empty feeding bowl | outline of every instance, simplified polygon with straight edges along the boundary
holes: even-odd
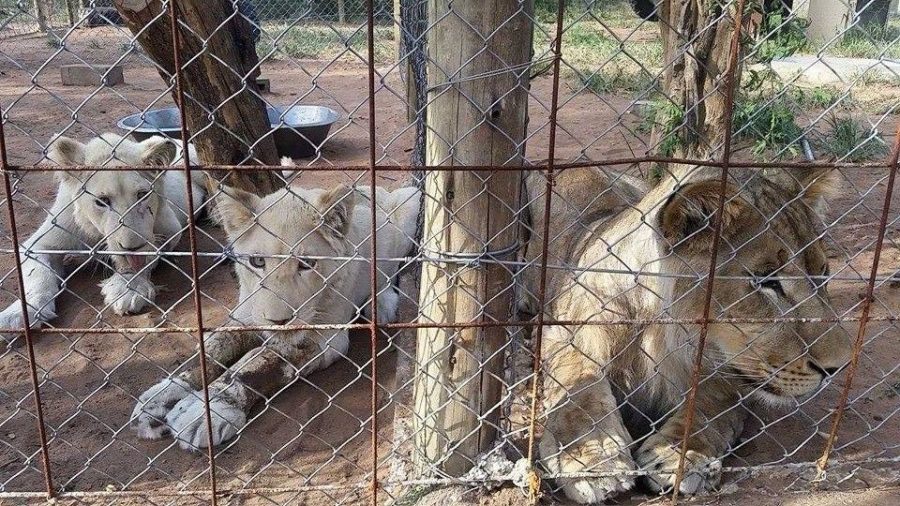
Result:
[[[332,109],[322,106],[295,105],[288,107],[267,107],[268,119],[274,132],[273,136],[279,156],[298,158],[314,156],[317,146],[321,146],[327,137],[331,127],[338,119],[338,114]],[[131,133],[135,140],[142,141],[155,135],[163,135],[180,140],[180,115],[176,106],[167,108],[156,109],[127,116],[118,122],[118,127]]]

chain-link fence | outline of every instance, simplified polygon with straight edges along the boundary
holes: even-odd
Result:
[[[649,502],[666,493],[685,501],[755,504],[782,503],[791,494],[856,494],[873,504],[896,496],[900,477],[899,218],[894,188],[900,150],[900,23],[890,2],[845,3],[588,1],[199,1],[117,0],[110,2],[0,2],[0,163],[5,181],[6,235],[1,240],[0,347],[0,501],[85,503],[474,504]]]

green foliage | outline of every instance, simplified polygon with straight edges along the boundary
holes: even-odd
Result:
[[[802,132],[796,121],[796,117],[794,109],[784,97],[769,101],[759,101],[742,97],[735,106],[733,129],[739,139],[743,139],[751,142],[751,152],[755,158],[762,158],[768,153],[774,151],[784,155],[796,156],[800,152],[799,139]]]
[[[848,92],[833,87],[825,86],[821,86],[810,88],[803,88],[794,86],[789,89],[790,98],[795,104],[799,108],[805,109],[814,108],[828,109],[836,106],[840,106],[845,108],[850,107],[853,103],[852,98]]]
[[[781,13],[769,13],[765,18],[760,30],[760,36],[761,40],[756,49],[755,57],[760,62],[766,63],[779,58],[784,58],[809,49],[805,31],[809,24],[807,20],[795,17],[785,18]]]
[[[365,30],[359,29],[332,27],[327,25],[305,24],[286,27],[274,25],[265,27],[273,38],[263,37],[257,45],[257,51],[260,56],[268,55],[275,48],[274,57],[284,56],[301,59],[329,59],[341,56],[352,59],[356,58],[348,50],[352,48],[356,53],[365,56],[367,37]],[[385,61],[393,56],[392,27],[376,26],[374,31],[375,39],[375,61]]]
[[[887,154],[887,146],[877,131],[870,127],[866,127],[862,123],[852,116],[842,117],[831,115],[825,120],[829,130],[819,136],[818,148],[831,157],[840,161],[854,163],[879,159]]]
[[[682,144],[677,130],[684,124],[684,112],[683,108],[667,99],[656,99],[646,103],[641,112],[642,119],[638,126],[638,131],[649,134],[655,128],[661,133],[660,141],[657,151],[660,156],[673,156]]]
[[[842,38],[840,42],[829,49],[828,53],[838,56],[870,58],[878,58],[883,57],[896,59],[900,57],[900,21],[894,19],[886,26],[870,25],[853,28]]]

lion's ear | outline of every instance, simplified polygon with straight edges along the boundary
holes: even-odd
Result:
[[[839,181],[840,175],[837,169],[831,168],[818,169],[814,168],[800,168],[796,169],[785,170],[783,174],[783,178],[790,179],[800,193],[801,197],[808,205],[814,209],[818,209],[825,198],[835,194],[839,186]]]
[[[251,226],[259,206],[260,198],[255,194],[235,188],[223,185],[218,185],[218,191],[215,197],[214,218],[223,227],[230,239],[234,240]]]
[[[831,168],[802,168],[780,169],[767,173],[765,177],[791,194],[798,194],[805,203],[814,209],[818,209],[826,197],[833,195],[838,191],[840,178],[838,170]]]
[[[352,189],[344,185],[339,185],[332,189],[321,194],[316,207],[322,218],[321,224],[324,229],[323,232],[339,238],[345,237],[349,228],[355,203],[354,193]]]
[[[80,142],[65,136],[60,136],[51,142],[47,149],[47,157],[54,163],[60,166],[71,166],[84,165],[86,158],[86,146]]]
[[[673,192],[660,210],[659,228],[671,248],[686,248],[696,251],[706,251],[712,247],[714,236],[714,228],[713,217],[716,213],[719,205],[721,186],[720,181],[710,180],[684,185]],[[722,233],[727,234],[741,213],[749,211],[745,201],[741,199],[734,187],[727,184],[725,188],[725,200],[722,217]]]
[[[140,155],[141,159],[145,165],[152,166],[168,166],[173,162],[178,154],[178,148],[172,140],[159,136],[155,136],[147,139],[140,143],[141,150]]]

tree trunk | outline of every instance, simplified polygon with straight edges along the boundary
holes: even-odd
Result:
[[[519,67],[530,60],[532,2],[515,0],[466,0],[451,2],[455,15],[447,15],[451,4],[444,0],[429,1],[428,57],[427,164],[462,167],[468,165],[521,165],[524,146],[528,77],[515,72],[497,73],[498,65]],[[513,309],[511,268],[491,261],[514,259],[516,249],[522,172],[517,170],[487,171],[430,171],[426,177],[424,249],[440,259],[423,263],[420,293],[420,309],[422,322],[453,323],[508,322]],[[495,440],[502,403],[504,348],[508,341],[505,327],[419,329],[417,336],[417,354],[414,395],[415,473],[425,477],[437,468],[454,477],[467,472],[479,454],[491,448]]]
[[[678,141],[674,152],[660,154],[679,157],[707,159],[718,155],[725,137],[725,117],[732,112],[727,105],[724,84],[728,65],[730,44],[735,28],[733,14],[719,19],[722,14],[722,4],[713,0],[666,0],[660,4],[660,26],[664,49],[664,59],[665,71],[662,92],[683,110],[684,119],[675,132],[663,132],[659,127],[655,128],[651,140],[651,147],[658,150],[660,142],[668,135],[676,135]],[[740,72],[737,68],[734,83],[737,88],[740,84]]]
[[[179,0],[176,4],[181,31],[181,55],[186,121],[189,132],[197,134],[193,141],[203,164],[233,165],[252,164],[278,165],[279,159],[272,136],[264,102],[259,96],[255,83],[259,73],[257,56],[251,26],[242,16],[233,16],[235,7],[230,0]],[[175,67],[170,18],[159,0],[115,0],[115,6],[144,50],[159,66],[159,73],[166,83],[174,82]],[[212,176],[228,185],[265,195],[284,185],[281,178],[269,171],[210,171]],[[215,122],[211,124],[208,111],[215,110]],[[207,41],[204,55],[197,57],[204,45],[201,38]]]
[[[346,21],[346,17],[345,2],[344,0],[337,0],[338,18],[339,23],[343,25]]]
[[[35,11],[35,17],[36,17],[39,29],[41,32],[45,32],[50,31],[47,22],[47,12],[45,2],[45,0],[34,0],[33,3]]]
[[[78,19],[77,9],[75,3],[76,0],[65,0],[66,11],[69,24],[69,26],[75,26]]]

